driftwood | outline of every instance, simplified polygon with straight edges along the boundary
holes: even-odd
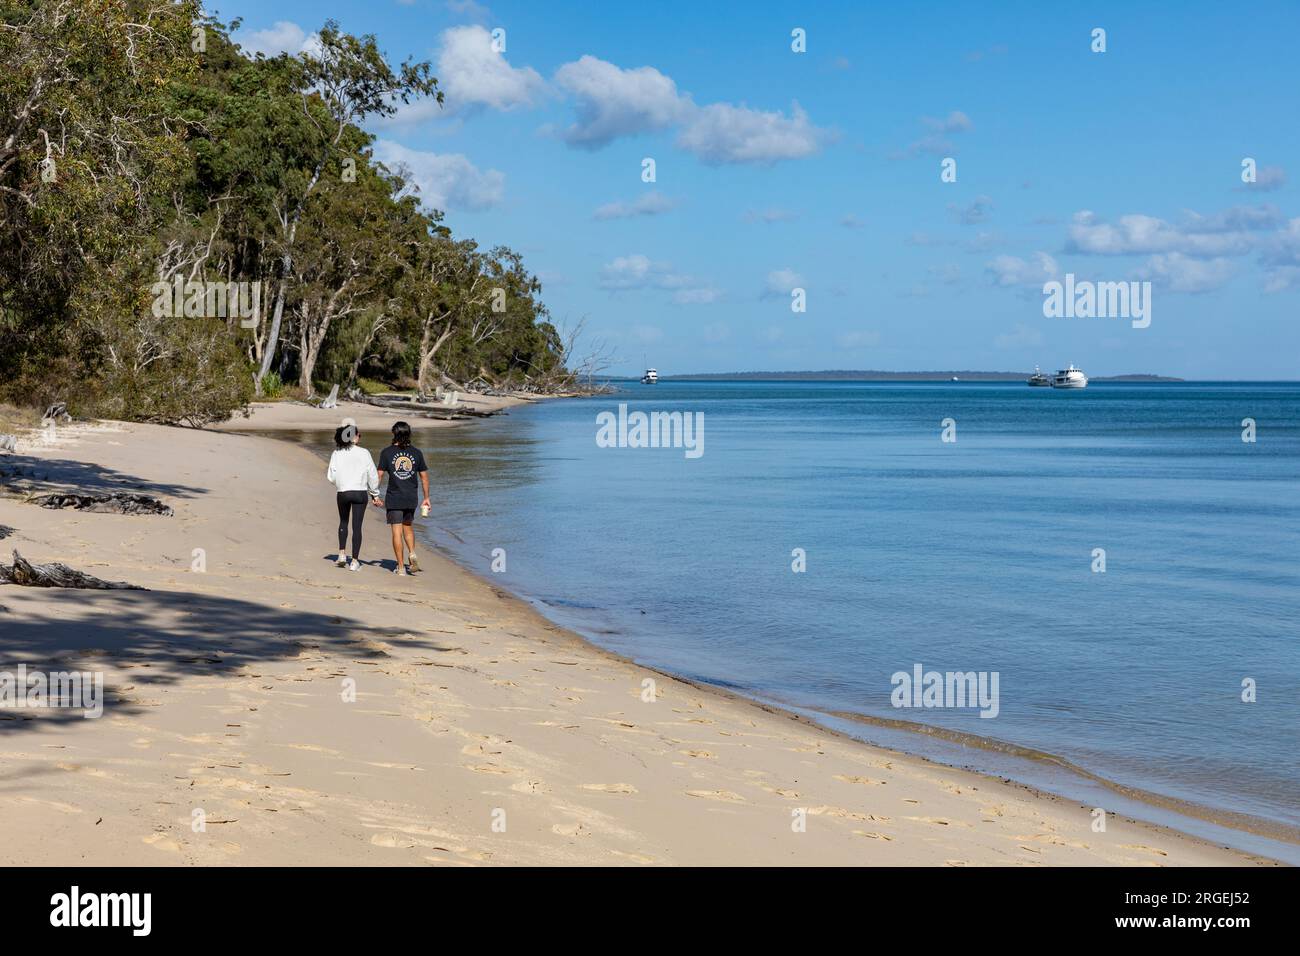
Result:
[[[50,405],[42,417],[42,426],[58,422],[66,423],[72,420],[68,412],[66,403],[61,402]]]
[[[13,564],[9,566],[0,563],[0,582],[23,586],[61,588],[106,590],[114,589],[147,590],[124,582],[108,582],[75,570],[60,563],[37,565],[31,564],[15,550],[13,554]]]
[[[173,509],[155,498],[143,495],[116,492],[109,495],[93,496],[73,494],[50,494],[31,498],[30,502],[52,510],[71,508],[75,510],[97,513],[110,513],[130,515],[151,514],[170,516],[174,514]]]
[[[442,420],[454,420],[472,417],[483,418],[499,414],[499,410],[482,411],[459,404],[453,408],[418,401],[406,396],[373,396],[356,394],[352,400],[359,402],[385,408],[411,410],[412,415]]]
[[[337,383],[332,388],[327,398],[322,401],[319,407],[323,409],[333,409],[337,407],[337,402],[339,387]]]
[[[17,448],[17,436],[10,434],[2,434],[0,437],[0,451],[9,452],[16,452]]]
[[[8,537],[14,533],[16,529],[5,525],[0,525],[0,541]]]

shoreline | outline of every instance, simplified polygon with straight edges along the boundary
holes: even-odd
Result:
[[[101,721],[60,721],[37,729],[0,721],[0,744],[23,785],[0,793],[9,864],[51,856],[15,838],[49,833],[74,841],[72,860],[127,863],[602,863],[976,865],[1273,864],[1164,827],[1111,815],[1106,833],[1091,832],[1089,811],[1063,798],[866,743],[788,710],[634,663],[548,621],[536,609],[439,554],[414,580],[380,577],[373,561],[355,576],[323,562],[319,509],[330,497],[314,454],[276,439],[108,423],[69,434],[67,443],[35,450],[55,478],[140,486],[178,508],[174,519],[43,511],[9,498],[0,499],[0,521],[19,529],[9,542],[34,560],[62,560],[85,571],[152,587],[152,592],[52,592],[5,586],[0,601],[23,659],[94,660],[109,671],[110,713]],[[217,838],[193,835],[186,824],[195,794],[204,794]],[[305,550],[284,497],[315,502]],[[338,704],[333,684],[354,673],[366,706]],[[185,571],[194,540],[213,540],[204,576]],[[493,807],[511,815],[509,839],[489,827]],[[351,413],[342,408],[320,413],[315,429]],[[385,550],[370,523],[365,555]],[[662,685],[651,703],[641,699],[647,678]],[[807,828],[794,831],[790,818],[802,812]]]
[[[712,689],[809,722],[822,729],[870,745],[913,756],[939,766],[967,771],[1067,800],[1075,799],[1070,792],[1096,791],[1127,803],[1126,813],[1135,819],[1213,842],[1232,846],[1240,852],[1264,856],[1292,865],[1300,865],[1300,827],[1246,812],[1231,810],[1114,779],[1081,766],[1065,756],[994,737],[963,732],[933,724],[853,711],[831,710],[763,695],[759,692],[694,678],[605,647],[579,620],[567,620],[564,613],[527,589],[500,586],[458,550],[436,543],[430,535],[425,542],[491,588],[500,588],[600,652],[704,689]],[[1008,760],[1001,770],[991,760],[966,762],[943,757],[943,751],[923,744],[934,741]],[[908,742],[898,747],[861,736],[861,726],[896,732]],[[439,529],[469,549],[474,545],[444,528]],[[839,722],[852,729],[838,729],[834,724]]]
[[[1069,790],[1091,789],[1121,799],[1133,808],[1122,811],[1130,819],[1289,865],[1300,865],[1300,830],[1283,822],[1243,812],[1224,809],[1129,784],[1095,773],[1063,756],[996,738],[960,732],[936,725],[849,711],[830,711],[810,705],[803,705],[664,669],[654,663],[604,647],[597,638],[585,632],[580,623],[565,623],[550,605],[537,596],[496,585],[451,549],[434,543],[433,548],[492,588],[500,588],[600,653],[705,690],[752,703],[768,711],[804,721],[824,731],[869,746],[912,757],[940,767],[966,772],[1073,803]],[[1005,772],[990,765],[944,758],[938,751],[920,745],[927,740],[1008,758],[1011,765]],[[906,740],[900,747],[867,738],[859,728],[864,726],[895,732]],[[1039,782],[1022,768],[1037,764],[1058,782]],[[1219,834],[1195,831],[1202,826]]]

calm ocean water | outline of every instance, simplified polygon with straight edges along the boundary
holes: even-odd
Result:
[[[553,618],[638,661],[817,714],[908,720],[1052,754],[1100,777],[1170,797],[1300,828],[1300,386],[1292,383],[1137,385],[1097,383],[1080,393],[997,383],[665,383],[627,386],[613,396],[538,404],[492,420],[420,436],[434,479],[432,540],[496,582],[537,601]],[[596,415],[622,402],[631,410],[704,412],[704,455],[692,461],[680,449],[598,448]],[[925,670],[999,673],[998,715],[988,720],[973,709],[899,709],[891,705],[891,674]],[[927,752],[882,728],[827,718],[833,725],[886,744]],[[950,743],[943,759],[997,770],[996,753]],[[941,420],[955,420],[957,441],[941,442]],[[1244,418],[1257,421],[1258,441],[1242,442]],[[489,570],[495,548],[505,549],[505,573]],[[1245,677],[1257,684],[1257,702],[1241,701]],[[806,572],[792,572],[793,548],[806,552]],[[1105,574],[1093,571],[1098,548],[1105,550]]]

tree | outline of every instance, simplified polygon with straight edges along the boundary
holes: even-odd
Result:
[[[280,274],[266,347],[263,351],[258,381],[269,371],[278,344],[286,294],[286,284],[293,271],[293,260],[298,229],[306,206],[329,162],[340,162],[339,144],[348,129],[369,117],[393,115],[399,102],[406,103],[421,95],[433,95],[440,105],[444,98],[426,62],[413,63],[408,59],[395,73],[379,50],[372,34],[359,39],[339,31],[337,22],[330,20],[319,33],[319,51],[301,56],[300,94],[303,113],[316,132],[314,164],[304,182],[300,174],[287,177],[278,216],[282,237]]]

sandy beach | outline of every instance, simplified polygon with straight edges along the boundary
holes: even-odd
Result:
[[[16,529],[2,546],[36,562],[59,561],[98,577],[143,586],[145,591],[95,591],[0,586],[1,671],[17,667],[103,671],[107,701],[103,718],[89,720],[69,711],[0,711],[0,861],[5,864],[466,865],[1257,865],[1264,861],[1162,828],[1113,816],[1095,833],[1090,808],[998,780],[859,743],[779,711],[628,663],[549,623],[527,605],[433,553],[422,553],[423,574],[398,579],[379,564],[391,558],[380,514],[368,514],[361,572],[334,567],[334,493],[320,459],[272,436],[277,429],[331,428],[346,414],[364,428],[387,428],[396,413],[348,404],[330,412],[284,403],[262,406],[225,427],[266,429],[268,437],[107,422],[66,426],[51,444],[20,443],[18,455],[0,455],[7,495],[0,498],[0,523]],[[172,518],[45,510],[21,499],[37,490],[134,491],[159,497],[176,511]]]

